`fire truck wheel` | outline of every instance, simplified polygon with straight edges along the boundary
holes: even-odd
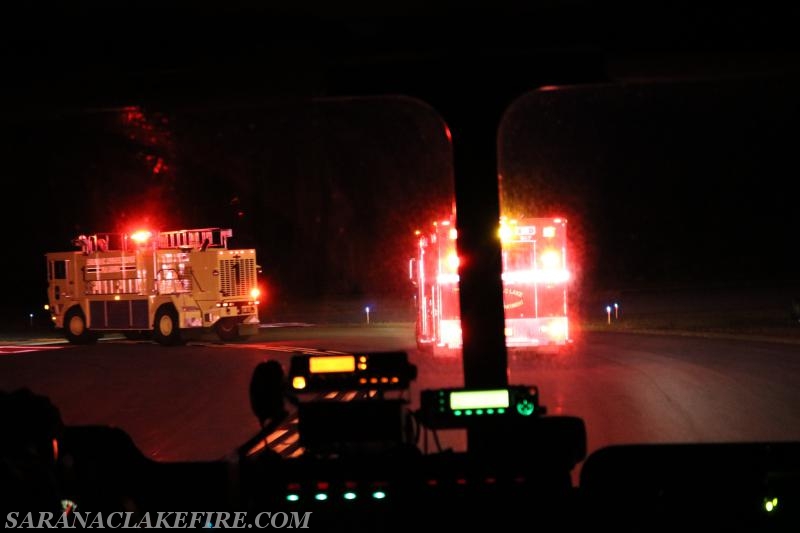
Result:
[[[160,344],[168,346],[180,345],[182,341],[180,333],[178,318],[178,314],[174,307],[170,305],[166,305],[159,308],[156,314],[155,319],[153,335],[156,341]]]
[[[67,340],[73,344],[90,344],[96,341],[98,337],[87,328],[85,316],[79,306],[75,306],[67,311],[64,320],[64,327]]]
[[[234,341],[239,339],[238,326],[238,321],[231,319],[222,318],[214,325],[216,333],[221,340],[226,341]]]

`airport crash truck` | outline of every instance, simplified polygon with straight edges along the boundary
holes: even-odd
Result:
[[[259,301],[258,268],[255,249],[228,249],[228,239],[233,236],[230,229],[206,228],[189,230],[81,235],[72,242],[79,250],[47,253],[48,304],[56,329],[62,330],[68,341],[75,344],[90,344],[106,333],[121,333],[130,339],[150,337],[162,345],[176,345],[212,329],[224,342],[255,334],[259,325],[258,305]]]
[[[543,348],[560,350],[571,345],[568,315],[568,286],[570,274],[567,258],[567,222],[565,218],[541,218],[501,219],[499,230],[502,252],[502,273],[506,347],[510,349],[535,350]],[[409,277],[415,288],[414,296],[416,315],[416,344],[421,351],[432,352],[437,355],[451,355],[462,346],[458,265],[459,261],[456,244],[457,232],[453,218],[434,222],[429,231],[416,231],[416,251],[409,263]]]

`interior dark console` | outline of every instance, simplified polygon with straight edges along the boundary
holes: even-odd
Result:
[[[535,384],[492,389],[448,388],[422,391],[418,408],[412,411],[407,392],[417,373],[404,352],[354,354],[295,354],[287,376],[273,374],[281,367],[268,362],[254,373],[251,391],[254,411],[265,421],[264,430],[224,459],[209,462],[157,463],[144,456],[121,429],[93,426],[63,427],[51,475],[6,481],[4,508],[18,510],[133,512],[180,511],[280,511],[296,517],[309,516],[309,526],[333,530],[406,530],[425,527],[466,528],[524,527],[534,529],[611,527],[615,531],[647,531],[700,526],[713,529],[790,530],[798,525],[797,501],[800,496],[800,443],[781,443],[612,446],[586,456],[586,429],[581,418],[548,415]],[[469,450],[463,453],[445,449],[427,453],[420,445],[421,435],[453,429],[469,431]],[[573,470],[584,460],[578,484],[573,483]]]

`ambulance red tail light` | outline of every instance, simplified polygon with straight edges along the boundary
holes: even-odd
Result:
[[[568,338],[568,323],[565,317],[559,317],[548,321],[548,322],[541,327],[541,331],[552,341],[563,341]]]
[[[557,269],[561,267],[561,254],[557,250],[553,249],[548,249],[541,253],[540,260],[543,268],[547,270],[553,270]]]
[[[458,255],[453,252],[447,255],[447,265],[450,270],[455,272],[458,268],[460,261]]]
[[[460,347],[462,342],[462,332],[460,320],[442,320],[440,334],[442,345],[452,347],[450,348]]]

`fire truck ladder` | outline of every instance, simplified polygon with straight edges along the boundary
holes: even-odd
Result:
[[[159,232],[158,239],[158,244],[159,248],[178,248],[187,247],[204,249],[209,247],[220,248],[227,248],[227,239],[232,236],[232,230],[228,229],[212,228],[205,228],[201,229],[181,230],[172,231]]]

